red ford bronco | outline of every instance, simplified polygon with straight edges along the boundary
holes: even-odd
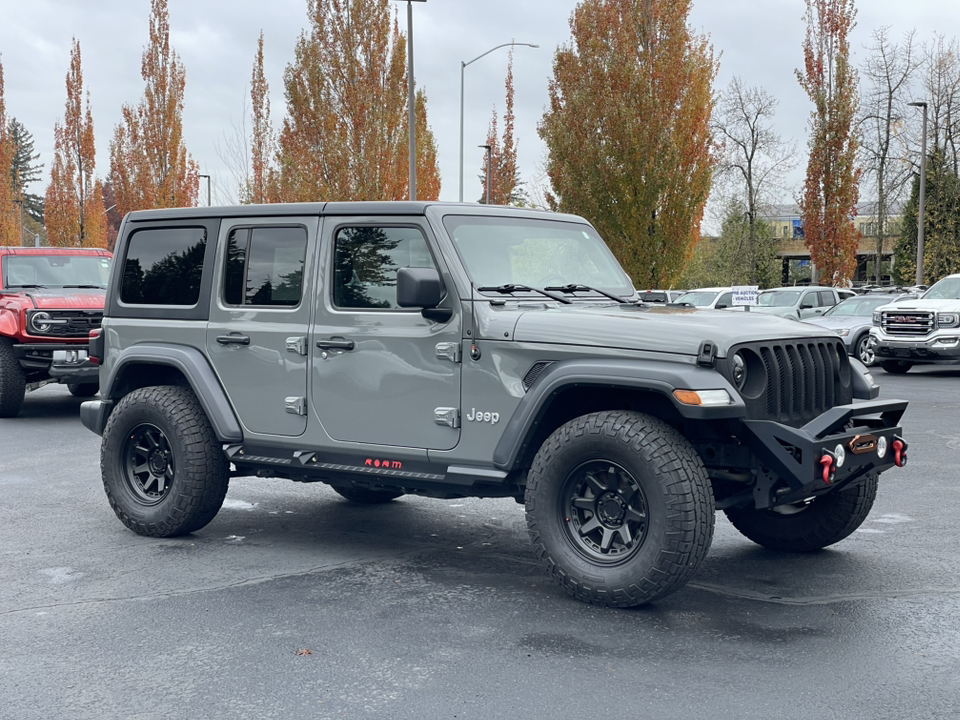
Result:
[[[75,396],[92,396],[98,392],[98,368],[88,360],[88,338],[90,330],[99,327],[102,319],[105,291],[112,256],[107,250],[95,248],[38,248],[0,247],[0,418],[15,417],[20,412],[26,392],[52,382],[64,382]]]

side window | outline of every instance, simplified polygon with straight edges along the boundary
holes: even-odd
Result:
[[[336,232],[334,243],[334,258],[333,299],[334,305],[341,308],[392,309],[398,308],[396,300],[396,274],[400,267],[435,267],[424,236],[419,229],[408,227],[343,227]]]
[[[833,291],[819,291],[820,299],[820,305],[828,307],[832,306],[836,304],[836,300]]]
[[[805,292],[801,297],[800,308],[803,309],[812,308],[818,306],[818,296],[816,291]]]
[[[196,306],[200,296],[201,277],[206,246],[206,229],[202,227],[179,227],[166,229],[148,229],[137,231],[130,236],[125,257],[119,298],[126,304]]]
[[[720,309],[728,308],[732,306],[732,293],[723,293],[719,298],[713,307]]]
[[[229,305],[280,307],[294,307],[299,305],[302,295],[303,273],[307,242],[307,231],[301,227],[270,227],[236,228],[231,231],[228,242],[224,281],[224,302]]]

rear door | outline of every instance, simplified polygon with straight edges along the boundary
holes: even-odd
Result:
[[[305,288],[312,288],[319,217],[301,217],[225,219],[221,225],[218,262],[207,332],[207,350],[212,364],[245,431],[265,435],[297,436],[304,433],[307,421],[306,408],[308,361],[307,339],[313,304]]]

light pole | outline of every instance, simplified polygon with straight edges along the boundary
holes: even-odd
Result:
[[[916,273],[915,284],[919,285],[923,284],[923,259],[924,253],[925,207],[926,161],[927,110],[927,102],[911,102],[909,106],[921,107],[923,111],[922,132],[922,147],[920,169],[920,178],[918,220],[917,253]]]
[[[426,2],[426,0],[406,0],[408,5],[407,12],[408,36],[407,40],[408,50],[408,131],[409,153],[409,199],[414,202],[417,198],[416,173],[416,160],[415,95],[413,36],[413,17],[412,2]]]
[[[20,246],[23,246],[23,203],[22,199],[15,199],[14,202],[18,207],[18,222],[19,234]]]
[[[509,42],[496,46],[467,62],[461,62],[460,112],[460,146],[459,169],[459,201],[463,202],[463,168],[464,146],[464,73],[466,66],[470,65],[488,54],[498,49],[509,46],[525,46],[533,48],[539,48],[538,44]]]
[[[492,162],[492,145],[487,144],[477,146],[486,150],[486,168],[485,191],[485,204],[489,205],[490,201]]]
[[[201,178],[206,178],[207,182],[208,208],[211,205],[211,176],[208,174],[197,174],[198,180]]]

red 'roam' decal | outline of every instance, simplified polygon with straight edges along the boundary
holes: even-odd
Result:
[[[396,461],[367,458],[365,461],[365,466],[369,466],[377,468],[398,469],[402,469],[402,462]]]

